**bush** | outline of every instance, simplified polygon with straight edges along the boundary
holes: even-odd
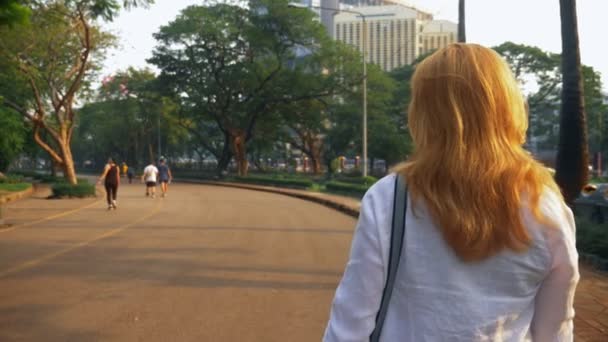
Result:
[[[346,183],[362,185],[369,187],[378,181],[379,180],[375,177],[372,176],[360,177],[359,177],[338,176],[335,180],[342,183]]]
[[[580,253],[594,256],[608,261],[608,224],[597,224],[593,223],[587,219],[579,217],[577,217],[577,247]]]
[[[0,178],[0,184],[13,184],[24,183],[24,177],[20,175],[14,174],[9,174],[4,177],[5,178]]]
[[[52,185],[52,198],[63,198],[67,197],[69,198],[74,197],[79,198],[90,197],[95,196],[96,192],[95,186],[93,184],[89,184],[85,179],[79,181],[79,183],[75,185],[70,184],[64,181],[56,183]]]
[[[287,178],[262,177],[258,176],[251,176],[245,177],[237,176],[233,178],[239,182],[249,183],[263,185],[284,187],[299,188],[310,188],[313,184],[312,180],[304,178],[295,178],[291,179]]]
[[[335,181],[331,181],[326,184],[326,189],[330,191],[344,193],[360,195],[364,195],[367,190],[370,189],[368,185],[348,183],[341,182]]]

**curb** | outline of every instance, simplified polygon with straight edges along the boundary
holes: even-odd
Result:
[[[283,188],[251,185],[239,183],[235,183],[211,181],[199,180],[175,179],[179,182],[215,186],[229,187],[249,190],[273,193],[283,195],[317,203],[336,210],[342,213],[355,218],[359,217],[359,208],[354,207],[325,198],[321,198],[321,194],[317,195],[317,193],[306,193],[305,190],[292,190]]]
[[[9,202],[16,201],[16,200],[28,197],[32,195],[34,191],[34,186],[30,184],[30,187],[25,190],[19,192],[15,192],[4,195],[0,197],[0,204],[5,204]]]

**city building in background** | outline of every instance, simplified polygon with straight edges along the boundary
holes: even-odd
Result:
[[[365,16],[367,21],[367,62],[376,64],[386,71],[390,71],[396,68],[413,63],[417,57],[446,46],[457,41],[457,24],[444,20],[433,20],[433,15],[410,6],[400,5],[380,5],[378,6],[365,6],[352,8]],[[348,12],[339,12],[333,16],[333,30],[331,30],[333,38],[354,46],[363,52],[363,21],[359,14]]]

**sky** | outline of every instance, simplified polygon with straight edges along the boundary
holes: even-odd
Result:
[[[558,0],[466,0],[466,17],[467,41],[488,46],[495,46],[507,41],[523,44],[537,46],[544,50],[557,53],[561,52],[561,38]],[[104,24],[105,28],[120,36],[120,46],[110,52],[105,62],[101,77],[109,75],[119,70],[123,70],[130,66],[139,67],[149,66],[145,60],[150,57],[156,43],[152,35],[176,17],[183,8],[203,2],[192,0],[157,0],[148,9],[140,8],[129,11],[123,11],[113,22]],[[608,0],[578,0],[578,22],[582,63],[591,66],[602,74],[604,89],[608,92],[608,53],[604,44],[605,32],[603,28],[608,10]],[[434,13],[436,19],[445,19],[457,22],[458,15],[457,0],[409,0],[411,4]]]

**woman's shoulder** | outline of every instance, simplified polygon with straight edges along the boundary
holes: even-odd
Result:
[[[380,179],[369,188],[365,194],[364,199],[368,198],[371,199],[376,199],[378,198],[383,199],[387,197],[393,198],[395,187],[395,182],[397,175],[394,173],[392,173]]]

